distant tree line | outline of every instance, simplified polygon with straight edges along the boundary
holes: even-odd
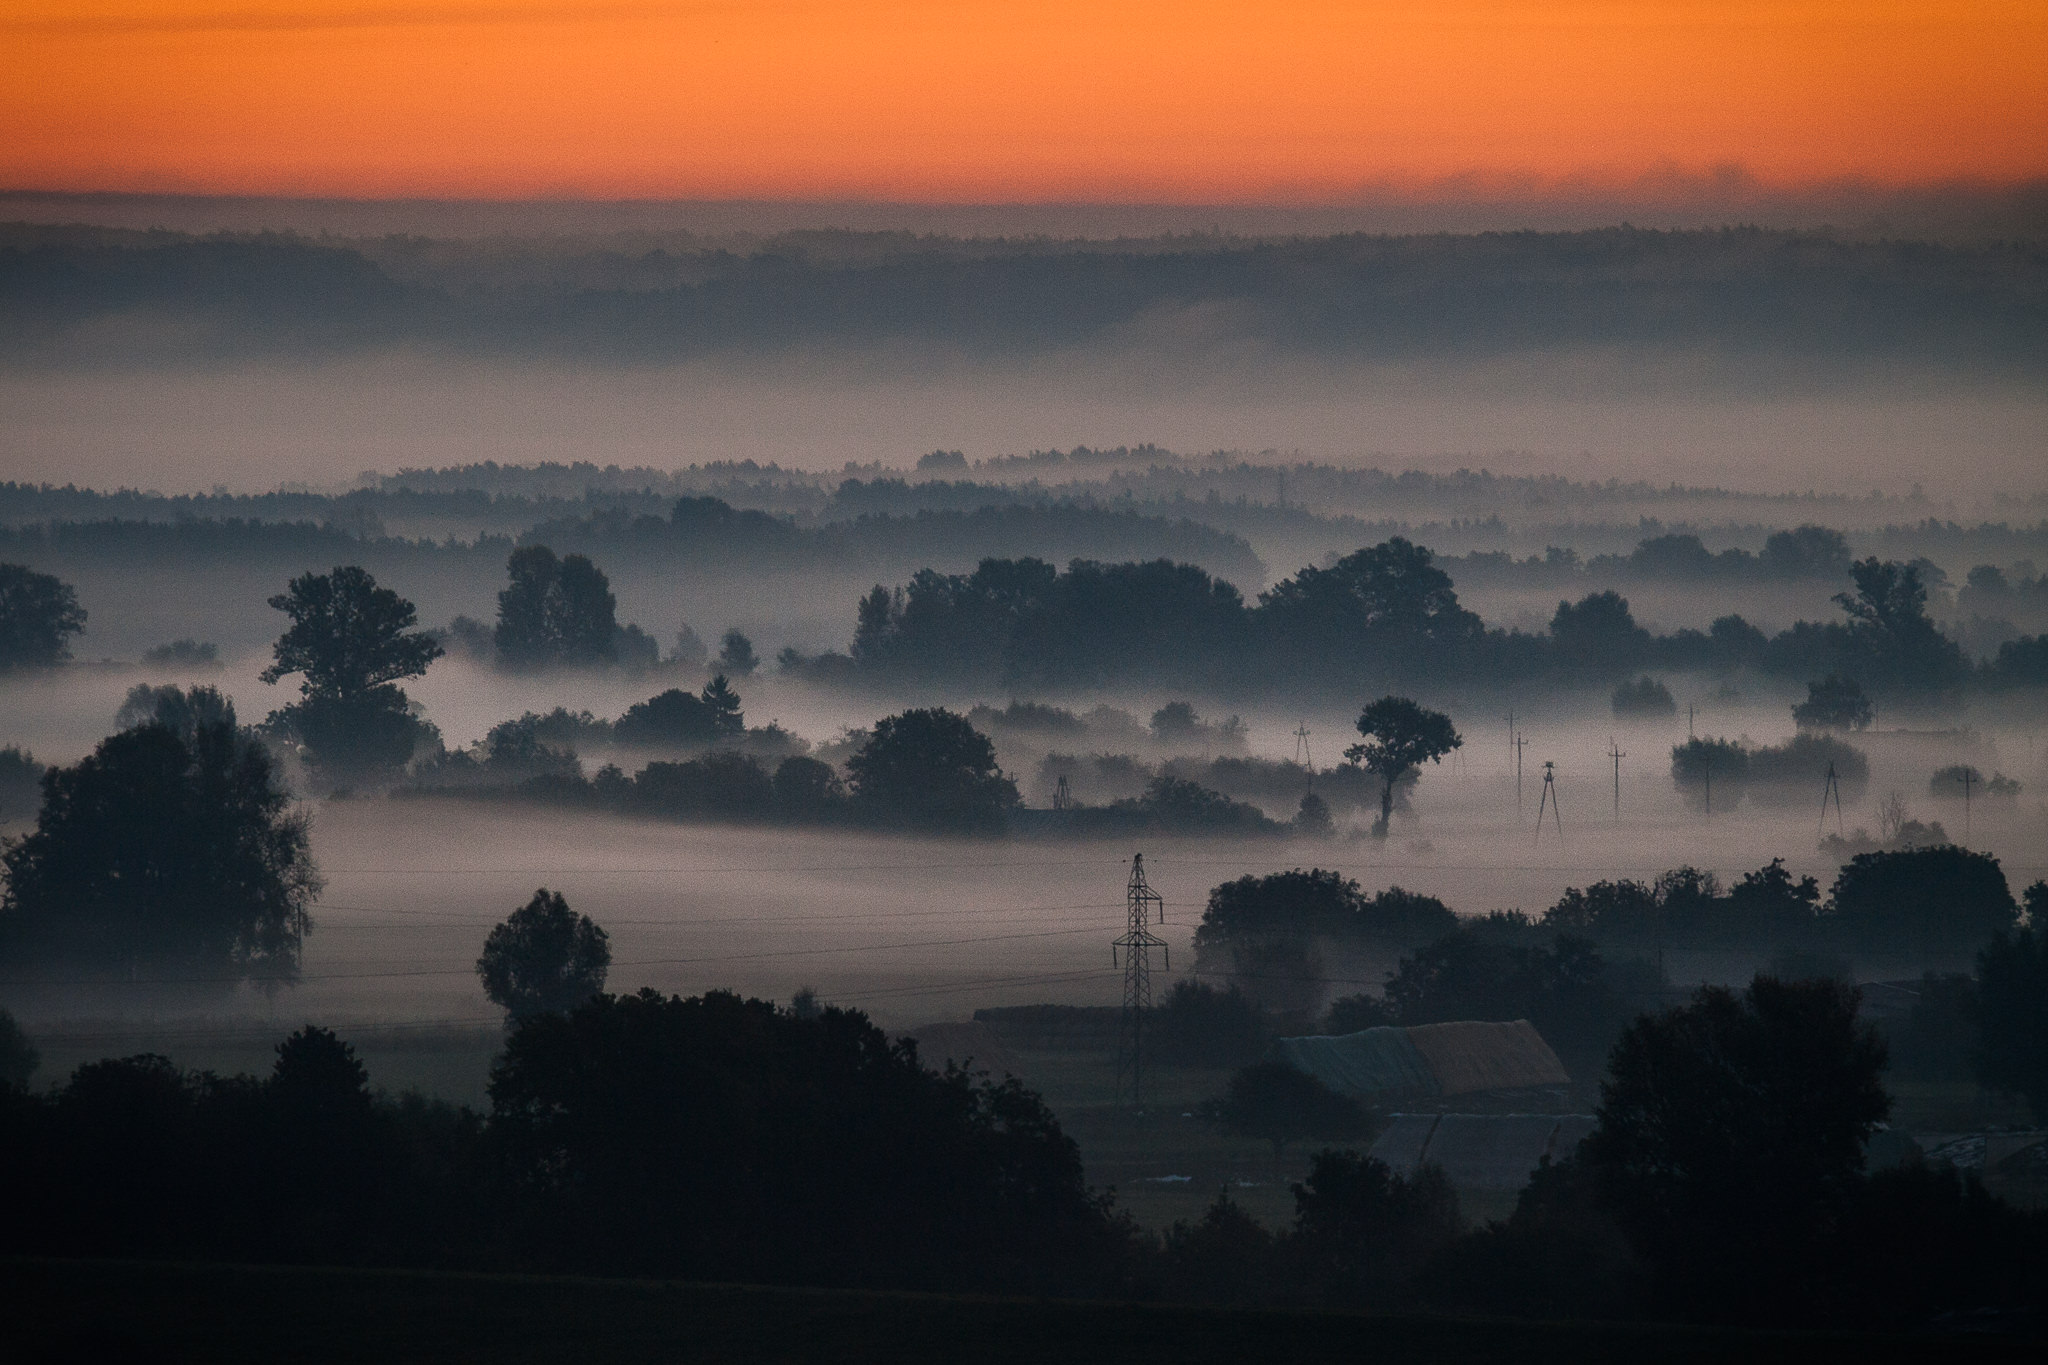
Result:
[[[1562,687],[1600,683],[1650,667],[1731,670],[1747,667],[1784,677],[1850,682],[1873,693],[1936,695],[1970,684],[1993,688],[2048,684],[2032,667],[2038,644],[2031,638],[2008,644],[1995,661],[1975,670],[1926,613],[1927,591],[1915,566],[1870,558],[1847,566],[1853,590],[1836,595],[1845,620],[1801,623],[1770,637],[1738,615],[1723,616],[1704,632],[1688,628],[1657,637],[1636,624],[1626,598],[1609,589],[1559,603],[1547,634],[1488,628],[1460,603],[1451,579],[1428,550],[1397,537],[1346,556],[1328,568],[1306,567],[1248,604],[1232,585],[1191,564],[1074,562],[1063,572],[1040,560],[985,560],[970,574],[919,573],[898,590],[879,585],[858,602],[850,657],[860,671],[882,678],[941,678],[1017,688],[1070,689],[1173,678],[1222,694],[1470,684],[1510,677]]]
[[[757,255],[715,251],[650,254],[633,282],[531,277],[510,288],[488,286],[454,266],[463,250],[410,261],[402,282],[372,260],[373,248],[294,238],[115,234],[103,229],[60,229],[0,246],[0,351],[95,341],[94,355],[126,347],[154,355],[157,333],[85,332],[96,319],[149,313],[175,320],[181,353],[318,352],[405,343],[619,359],[841,344],[909,343],[1005,354],[1067,348],[1110,337],[1169,308],[1200,308],[1231,318],[1236,335],[1284,353],[1358,357],[1491,355],[1540,346],[1673,347],[1788,357],[1947,358],[2029,375],[2040,357],[2047,289],[2038,257],[2025,242],[1978,246],[1840,238],[1778,230],[1658,231],[1621,227],[1582,232],[1407,236],[1352,234],[1273,241],[1066,243],[906,239],[885,253],[820,251],[818,242],[788,242]]]

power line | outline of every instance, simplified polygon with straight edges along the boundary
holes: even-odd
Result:
[[[1165,954],[1170,952],[1165,941],[1152,933],[1149,926],[1155,918],[1163,923],[1163,898],[1147,885],[1141,853],[1133,855],[1127,889],[1127,923],[1125,933],[1112,944],[1112,965],[1119,947],[1123,950],[1124,988],[1118,1035],[1116,1092],[1119,1103],[1126,1101],[1134,1108],[1142,1108],[1143,1018],[1151,1006],[1150,950],[1156,946]],[[1170,971],[1170,955],[1164,963]]]

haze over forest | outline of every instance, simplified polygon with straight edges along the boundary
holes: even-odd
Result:
[[[2037,189],[1769,194],[1738,184],[1628,225],[1610,200],[1284,208],[402,202],[11,193],[1,204],[0,447],[1,1143],[54,1170],[8,1248],[38,1254],[532,1271],[1454,1313],[1921,1330],[1956,1309],[2034,1303],[2048,1263],[2037,976],[2048,906],[2048,248]],[[1706,1156],[1682,1218],[1629,1181],[1659,1096],[1699,1131],[1815,1132],[1813,1157]],[[183,1216],[156,1190],[78,1204],[100,1141],[215,1190],[221,1152],[260,1174]],[[1954,1276],[1898,1288],[1901,1211],[1950,1230]],[[1154,934],[1150,1008],[1120,1013],[1131,948],[1117,934]],[[1407,1089],[1315,1057],[1406,1047]],[[340,1173],[325,1186],[252,1154],[319,1149]],[[1777,1277],[1734,1267],[1762,1226],[1782,1252]],[[1446,1037],[1501,1074],[1459,1089]],[[1524,1289],[1575,1255],[1598,1273]]]

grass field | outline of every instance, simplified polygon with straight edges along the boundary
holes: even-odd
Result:
[[[832,1365],[1115,1361],[1122,1365],[1253,1361],[1455,1365],[1459,1362],[1568,1362],[1572,1365],[1739,1360],[1745,1364],[1867,1362],[1895,1356],[1967,1361],[2038,1360],[2038,1344],[1980,1339],[1748,1333],[1643,1325],[1528,1323],[949,1297],[563,1278],[111,1262],[0,1262],[0,1297],[9,1305],[0,1334],[0,1358],[26,1365],[137,1361],[325,1365],[329,1362],[518,1365],[528,1362],[828,1362]]]

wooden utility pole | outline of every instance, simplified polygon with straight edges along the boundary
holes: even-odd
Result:
[[[1613,762],[1614,781],[1613,790],[1613,807],[1614,819],[1618,824],[1619,816],[1619,761],[1628,755],[1618,749],[1618,743],[1611,736],[1609,755]]]

